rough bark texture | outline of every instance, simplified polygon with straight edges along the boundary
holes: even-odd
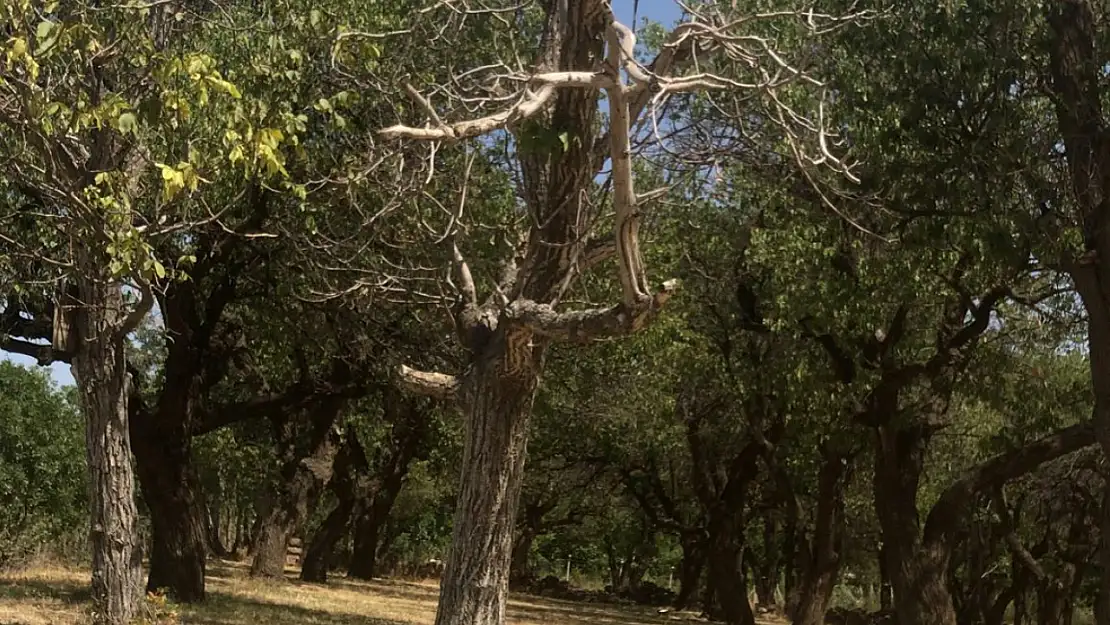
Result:
[[[826,450],[818,479],[818,496],[814,536],[812,544],[802,544],[802,578],[797,597],[797,602],[791,613],[793,625],[823,625],[840,569],[842,545],[845,531],[843,489],[849,458]]]
[[[197,495],[201,488],[191,460],[191,436],[178,430],[159,428],[152,415],[142,415],[132,422],[133,447],[144,500],[150,513],[152,534],[151,539],[150,568],[147,586],[147,591],[167,591],[177,602],[201,602],[205,597],[204,575],[207,552],[203,507]]]
[[[373,579],[377,574],[377,550],[382,540],[382,531],[389,511],[393,504],[392,500],[385,505],[376,499],[386,493],[377,493],[371,499],[370,504],[357,517],[354,524],[354,543],[351,548],[351,565],[347,567],[347,576],[356,579]]]
[[[538,381],[538,362],[524,363],[519,371],[506,370],[510,359],[501,357],[491,362],[478,362],[465,384],[465,442],[461,468],[462,480],[454,522],[451,547],[444,572],[436,625],[499,625],[504,622],[514,530],[526,456],[527,430]],[[515,340],[502,332],[499,340],[509,342]],[[506,347],[493,345],[495,354]]]
[[[73,361],[73,370],[86,420],[87,463],[89,472],[90,540],[93,557],[92,568],[92,593],[95,623],[107,625],[125,625],[137,614],[141,595],[141,552],[137,532],[137,515],[129,435],[129,375],[126,364],[123,337],[120,332],[123,315],[123,302],[119,284],[85,277],[79,281],[79,299],[83,304],[77,313],[77,343]],[[79,255],[78,262],[85,267],[88,276],[97,276],[96,259],[87,250]]]
[[[704,569],[707,556],[706,539],[701,531],[693,530],[685,532],[681,535],[680,542],[682,550],[682,557],[679,568],[679,588],[674,603],[674,608],[680,610],[687,608],[691,603],[696,592]]]
[[[953,600],[945,581],[950,553],[945,545],[923,545],[920,536],[921,522],[918,515],[917,496],[926,450],[931,432],[923,427],[899,429],[882,426],[877,431],[876,462],[874,476],[875,508],[882,528],[887,569],[890,574],[894,597],[894,603],[900,625],[958,625]]]
[[[1083,228],[1086,256],[1071,262],[1068,268],[1088,315],[1088,337],[1091,373],[1096,402],[1093,419],[1099,443],[1105,455],[1110,458],[1110,279],[1106,264],[1110,259],[1110,129],[1104,117],[1101,77],[1104,63],[1097,52],[1100,36],[1096,12],[1090,0],[1065,0],[1044,5],[1054,40],[1050,44],[1052,87],[1055,97],[1057,124],[1065,147],[1072,192]],[[1102,513],[1101,552],[1102,582],[1094,610],[1098,625],[1110,625],[1110,499],[1108,495]]]
[[[278,491],[255,539],[254,557],[251,569],[251,576],[272,577],[283,577],[289,540],[307,520],[311,509],[331,477],[336,454],[340,443],[340,434],[337,423],[345,403],[343,399],[337,398],[320,404],[309,417],[308,431],[302,433],[296,422],[297,415],[280,415],[273,419],[276,437],[283,450],[282,455],[283,461]]]

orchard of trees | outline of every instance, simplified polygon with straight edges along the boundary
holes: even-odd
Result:
[[[900,625],[1110,624],[1110,277],[1101,262],[1110,256],[1110,8],[1092,0],[949,0],[940,2],[692,0],[679,6],[680,22],[652,20],[657,3],[598,0],[5,0],[0,3],[0,351],[71,366],[76,387],[58,388],[43,372],[0,362],[0,566],[14,567],[49,545],[86,560],[96,623],[120,625],[137,617],[145,590],[165,592],[181,603],[204,602],[210,558],[244,558],[257,578],[282,578],[290,544],[304,545],[298,574],[305,581],[425,574],[443,561],[437,625],[501,625],[509,591],[604,585],[601,595],[690,610],[731,625],[751,625],[765,608],[803,625],[858,607]]]

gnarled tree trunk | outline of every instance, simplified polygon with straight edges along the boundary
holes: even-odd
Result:
[[[289,540],[297,529],[307,521],[310,510],[330,479],[335,458],[340,443],[337,423],[346,401],[341,398],[333,398],[319,405],[309,416],[309,427],[305,441],[298,440],[302,434],[295,421],[297,415],[281,415],[273,418],[279,444],[286,448],[282,455],[284,459],[278,491],[255,539],[254,557],[251,569],[251,576],[281,577],[284,572]]]
[[[823,625],[840,569],[842,544],[845,530],[843,487],[850,459],[846,456],[824,449],[824,458],[818,479],[818,496],[814,536],[812,545],[802,545],[802,579],[791,615],[793,625]]]
[[[469,375],[462,382],[462,404],[466,413],[464,448],[461,470],[462,479],[454,522],[451,546],[443,575],[436,625],[499,625],[504,622],[515,524],[526,456],[528,427],[542,363],[543,345],[525,346],[533,337],[502,329],[492,337],[488,356],[480,354]]]
[[[80,307],[77,311],[75,354],[72,362],[86,424],[87,463],[89,472],[90,540],[92,551],[92,595],[97,624],[126,625],[137,615],[141,593],[141,552],[139,544],[129,432],[129,380],[122,331],[124,316],[122,295],[119,284],[90,277],[99,275],[97,260],[86,246],[79,246],[78,263],[87,273],[78,282]]]
[[[1095,392],[1094,424],[1098,441],[1106,457],[1110,458],[1110,278],[1105,271],[1110,258],[1110,139],[1104,110],[1102,76],[1105,64],[1097,52],[1102,39],[1096,10],[1091,0],[1068,0],[1046,4],[1045,9],[1053,38],[1049,47],[1058,133],[1064,144],[1078,220],[1082,224],[1085,256],[1071,261],[1067,267],[1087,312],[1091,378]],[[1110,484],[1108,480],[1101,517],[1101,558],[1102,578],[1095,606],[1095,618],[1098,625],[1110,625]]]
[[[705,536],[701,530],[692,530],[683,533],[680,538],[680,543],[682,550],[682,556],[679,567],[679,589],[674,602],[675,609],[682,610],[689,606],[697,590],[704,569],[707,556],[707,548]]]
[[[754,614],[749,600],[747,579],[744,574],[743,557],[744,549],[743,528],[742,513],[736,514],[722,510],[710,523],[710,552],[708,560],[710,576],[715,580],[716,602],[720,610],[719,618],[729,625],[755,625]]]
[[[132,441],[143,497],[150,514],[152,530],[148,591],[167,591],[177,602],[201,602],[205,597],[204,579],[207,553],[204,511],[199,498],[200,485],[191,457],[191,434],[180,429],[184,423],[155,413],[143,415],[132,422]]]

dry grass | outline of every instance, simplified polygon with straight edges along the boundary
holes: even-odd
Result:
[[[423,625],[434,622],[437,591],[435,584],[384,580],[360,582],[337,578],[325,586],[298,582],[291,571],[287,581],[261,581],[248,578],[243,564],[214,561],[209,567],[209,600],[201,605],[180,607],[180,622],[189,625]],[[81,571],[55,566],[38,566],[26,571],[0,574],[0,625],[76,625],[83,622],[88,603],[87,574]],[[515,595],[510,601],[509,624],[514,625],[656,625],[688,620],[693,615],[657,615],[655,609],[566,602]]]

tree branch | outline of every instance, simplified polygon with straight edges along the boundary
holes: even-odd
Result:
[[[416,370],[402,364],[398,370],[398,384],[405,390],[412,393],[431,397],[443,400],[449,400],[456,398],[460,382],[456,376],[434,372],[425,372]]]
[[[959,480],[946,489],[930,512],[925,526],[924,537],[926,543],[939,543],[950,539],[954,534],[960,519],[976,495],[988,490],[1000,487],[1007,482],[1032,472],[1045,463],[1096,443],[1094,424],[1088,421],[1062,429],[1053,434],[988,460],[971,469]]]
[[[664,283],[656,294],[631,306],[621,304],[610,307],[564,312],[558,312],[552,306],[522,299],[512,302],[507,311],[511,318],[536,334],[548,338],[575,343],[587,343],[606,338],[634,333],[645,327],[652,321],[679,286],[678,280],[673,279]]]
[[[144,281],[140,284],[141,298],[134,308],[124,320],[118,330],[118,337],[124,338],[139,327],[143,320],[152,310],[155,298],[151,287],[148,282]]]
[[[61,362],[69,362],[68,357],[64,354],[57,352],[48,344],[39,344],[12,337],[6,334],[0,334],[0,351],[27,356],[35,359],[39,365],[46,366],[56,361]]]

